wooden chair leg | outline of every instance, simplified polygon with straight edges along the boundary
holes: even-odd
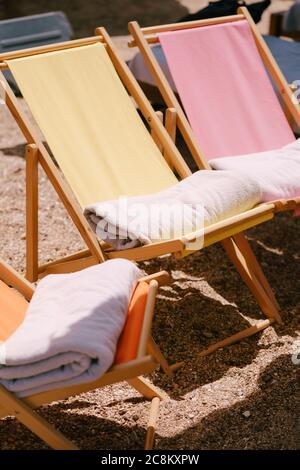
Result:
[[[266,316],[275,320],[278,324],[282,324],[282,322],[277,306],[265,291],[257,277],[253,265],[252,260],[248,258],[247,253],[242,252],[236,244],[233,239],[227,239],[222,242],[223,246],[246,284],[254,295],[261,309]]]
[[[154,445],[155,432],[156,428],[156,424],[159,413],[160,399],[156,397],[152,399],[152,400],[150,408],[150,414],[148,423],[147,427],[147,431],[144,450],[152,450]]]
[[[267,294],[277,307],[280,311],[280,307],[278,303],[274,293],[268,281],[265,276],[261,267],[257,260],[251,247],[244,233],[240,233],[233,237],[235,241],[241,252],[242,252],[248,256],[246,257],[250,260],[256,275],[262,286]]]
[[[143,396],[147,399],[153,400],[152,399],[157,396],[160,400],[164,400],[168,399],[168,395],[161,391],[152,384],[142,377],[135,377],[137,378],[129,379],[127,380],[128,384],[132,386],[134,388]]]
[[[17,420],[23,424],[52,448],[56,450],[78,450],[78,448],[70,441],[66,438],[43,418],[33,410],[22,400],[18,398],[8,391],[2,386],[0,384],[0,390],[1,406],[7,410],[7,414],[15,416]]]
[[[153,139],[160,151],[161,152],[163,152],[163,147],[159,138],[155,131],[152,128],[151,130],[151,135]],[[163,113],[160,111],[156,111],[156,113],[161,122],[163,122]]]
[[[37,281],[38,277],[38,150],[34,143],[26,146],[25,156],[26,160],[26,278],[31,282]]]
[[[254,325],[239,332],[218,342],[211,345],[205,350],[201,351],[196,355],[199,357],[203,357],[209,355],[217,350],[236,343],[244,339],[254,335],[261,331],[262,331],[273,324],[275,320],[271,319],[261,321],[259,325]],[[170,366],[171,370],[175,371],[184,366],[186,361],[182,361],[173,364]]]
[[[167,376],[172,377],[173,373],[167,361],[161,351],[159,347],[155,342],[151,336],[148,341],[147,347],[149,354],[153,356],[155,359],[160,365]]]
[[[168,133],[173,141],[174,143],[176,140],[177,116],[177,113],[175,108],[168,108],[166,109],[165,118],[165,127]],[[174,170],[174,165],[172,164],[172,160],[169,156],[167,152],[164,152],[164,156],[168,164],[172,171]]]
[[[275,322],[271,319],[269,320],[263,320],[259,325],[254,325],[239,332],[218,342],[211,345],[206,349],[202,351],[198,354],[199,357],[203,357],[210,354],[219,349],[231,345],[244,339],[254,335],[270,326]]]
[[[217,350],[235,343],[241,340],[256,334],[276,322],[282,325],[282,321],[278,309],[278,305],[274,294],[259,264],[256,259],[254,254],[243,233],[223,241],[223,245],[227,253],[245,282],[255,297],[264,314],[269,318],[265,321],[261,321],[258,325],[254,325],[216,343],[211,345],[206,349],[200,352],[198,356],[202,357],[212,353]],[[185,362],[178,362],[169,367],[174,371],[185,365]]]

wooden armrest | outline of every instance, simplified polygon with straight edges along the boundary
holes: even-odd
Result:
[[[300,208],[300,197],[296,197],[298,198],[294,198],[274,201],[273,203],[275,207],[275,212],[292,211],[293,211]]]
[[[172,282],[172,278],[170,274],[166,271],[159,271],[159,272],[146,276],[138,280],[140,281],[137,282],[145,282],[149,283],[153,280],[155,280],[158,282],[159,286],[167,285],[171,283]]]
[[[0,279],[4,281],[8,285],[14,288],[20,292],[29,302],[33,296],[34,290],[34,286],[24,278],[15,270],[1,259],[0,260]]]

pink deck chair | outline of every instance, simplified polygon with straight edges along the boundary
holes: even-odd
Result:
[[[209,161],[213,159],[220,159],[215,168],[222,168],[222,157],[230,157],[261,152],[267,152],[293,145],[295,138],[290,125],[291,118],[300,126],[300,107],[294,102],[291,90],[250,16],[246,8],[240,8],[238,14],[234,16],[154,27],[140,28],[136,22],[129,23],[129,30],[134,37],[129,46],[138,46],[151,73],[168,107],[167,116],[173,114],[173,121],[179,128],[199,168],[211,168]],[[300,207],[300,182],[293,185],[290,191],[269,192],[274,203],[274,211],[295,210]],[[182,104],[180,104],[162,71],[149,45],[158,41],[161,45]],[[270,76],[278,87],[285,109],[283,109],[271,83]],[[234,158],[229,163],[234,167]],[[291,176],[295,179],[291,168]],[[176,136],[173,128],[172,135]],[[223,169],[228,169],[228,164]]]

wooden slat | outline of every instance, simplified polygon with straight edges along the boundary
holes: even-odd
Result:
[[[162,353],[159,347],[155,342],[152,337],[149,336],[149,338],[147,346],[147,352],[153,357],[154,357],[157,362],[161,367],[165,374],[170,377],[173,375],[172,371],[166,359]]]
[[[173,142],[176,143],[176,138],[177,118],[177,113],[175,108],[167,108],[165,114],[165,127]],[[168,155],[167,151],[164,151],[164,156],[168,164],[173,171],[175,169],[174,168],[172,164],[172,160]]]
[[[57,274],[70,273],[82,270],[92,266],[99,262],[96,257],[90,256],[85,258],[81,258],[74,260],[64,262],[60,261],[60,262],[43,265],[39,267],[39,276],[40,278],[50,274]]]
[[[163,241],[159,243],[155,243],[136,248],[119,251],[112,251],[107,253],[107,256],[109,259],[122,258],[138,261],[143,261],[158,257],[167,254],[177,253],[179,254],[183,252],[185,245],[181,240],[172,240],[168,241]]]
[[[274,319],[278,324],[282,324],[282,322],[277,303],[266,289],[259,278],[256,273],[255,266],[253,268],[253,262],[248,253],[243,251],[235,242],[230,244],[229,241],[224,240],[224,244],[225,248],[241,277],[256,298],[257,302],[265,316],[270,319]]]
[[[275,322],[272,318],[267,320],[261,321],[258,325],[254,325],[243,330],[218,342],[211,345],[204,350],[200,351],[197,355],[199,357],[204,357],[218,350],[236,343],[244,339],[254,335],[262,331],[270,326]],[[176,371],[181,368],[185,366],[185,361],[181,361],[171,365],[170,367],[172,371]]]
[[[238,21],[244,19],[244,17],[241,13],[237,15],[231,15],[224,17],[211,18],[207,19],[172,24],[162,25],[151,27],[145,27],[140,29],[145,36],[149,35],[153,35],[159,33],[171,31],[175,31],[195,28],[203,26],[208,26],[218,24],[233,22]],[[129,47],[133,47],[137,45],[135,41],[131,41],[128,45]]]
[[[146,440],[144,449],[147,450],[152,450],[154,445],[154,439],[155,435],[156,423],[159,413],[159,410],[160,400],[158,397],[154,397],[152,400],[150,408],[150,414],[148,423],[147,428]]]
[[[163,151],[163,147],[158,135],[156,133],[152,128],[151,130],[151,134],[152,138],[156,144],[162,154]],[[161,122],[162,124],[163,122],[163,113],[160,111],[156,111],[156,114]]]
[[[68,398],[68,397],[78,395],[99,388],[122,381],[126,381],[141,375],[150,373],[158,366],[151,356],[146,356],[146,357],[123,364],[114,367],[98,380],[84,384],[80,384],[36,394],[25,398],[23,400],[27,405],[34,409],[40,406]],[[2,408],[0,402],[0,418],[7,416],[7,412]],[[151,398],[156,395],[152,394]]]
[[[262,321],[257,325],[252,326],[241,331],[229,337],[210,346],[206,349],[202,351],[198,354],[199,357],[203,357],[212,353],[218,349],[223,348],[227,346],[235,343],[241,341],[241,340],[256,334],[261,331],[270,326],[274,323],[274,320],[270,319]]]
[[[90,37],[69,41],[41,46],[19,50],[0,54],[0,62],[3,62],[29,56],[35,55],[67,49],[88,45],[103,41],[101,37],[97,35],[97,36]]]
[[[139,279],[139,282],[145,282],[150,283],[153,279],[157,281],[160,287],[161,286],[169,284],[172,280],[170,274],[166,271],[159,271],[159,272],[149,275],[146,276]]]
[[[78,448],[45,420],[40,416],[29,406],[25,402],[9,392],[0,384],[0,391],[1,407],[3,407],[8,415],[16,416],[17,419],[49,445],[52,448],[56,450],[78,450]]]
[[[203,232],[204,240],[204,246],[210,245],[214,239],[225,239],[230,237],[229,232],[231,230],[243,231],[242,227],[246,225],[249,227],[254,226],[258,223],[258,220],[270,220],[274,215],[274,205],[271,203],[265,203],[247,211],[221,221],[205,228],[204,231],[195,232],[185,236],[186,242],[194,242]]]
[[[0,279],[4,282],[9,286],[13,287],[21,293],[26,299],[26,300],[30,301],[34,293],[34,286],[3,260],[0,257]]]
[[[299,209],[300,207],[300,197],[296,198],[295,198],[284,200],[278,200],[273,202],[275,206],[275,212],[289,211],[293,211]]]
[[[155,280],[150,280],[149,291],[146,304],[143,323],[141,331],[139,344],[137,354],[137,358],[140,358],[146,355],[147,351],[147,345],[149,338],[151,335],[151,330],[154,313],[155,303],[156,296],[158,288],[158,282]]]
[[[257,28],[251,16],[248,11],[246,7],[239,7],[238,12],[244,16],[247,20],[252,31],[255,42],[260,54],[263,61],[267,68],[283,100],[286,107],[292,116],[299,128],[300,126],[300,108],[299,104],[294,103],[293,99],[293,93],[286,79],[274,58],[270,50]]]
[[[131,379],[128,379],[127,382],[134,388],[143,396],[148,399],[154,399],[152,398],[157,397],[163,400],[167,400],[168,398],[167,394],[165,392],[161,391],[151,383],[147,380],[142,377],[138,376]]]
[[[39,267],[39,271],[43,271],[45,268],[50,267],[54,265],[67,262],[81,259],[90,257],[92,255],[91,254],[90,250],[86,249],[77,252],[73,254],[59,259],[60,260],[55,260],[44,264],[40,266]]]
[[[35,144],[26,145],[25,157],[26,161],[26,277],[31,282],[35,282],[38,278],[38,150]]]
[[[244,234],[239,233],[234,236],[234,242],[237,246],[240,251],[245,257],[247,259],[252,271],[255,275],[274,305],[277,307],[278,311],[281,309],[279,305],[272,289],[264,274],[264,273],[254,254],[248,241]]]

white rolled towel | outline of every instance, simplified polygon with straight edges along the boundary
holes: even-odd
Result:
[[[244,176],[232,171],[217,171],[201,170],[188,177],[164,191],[157,193],[102,202],[97,202],[86,207],[84,213],[93,230],[97,233],[99,239],[104,240],[117,250],[127,249],[168,239],[183,238],[193,232],[200,231],[205,227],[253,208],[261,199],[261,191],[259,185],[254,178]]]
[[[117,258],[72,274],[50,275],[41,280],[29,305],[24,321],[12,335],[0,347],[0,383],[9,390],[22,397],[47,390],[93,381],[101,377],[112,364],[114,359],[118,340],[124,325],[130,299],[140,274],[139,270],[132,262]]]

